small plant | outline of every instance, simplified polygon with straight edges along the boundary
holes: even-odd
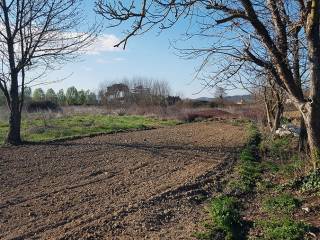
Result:
[[[284,213],[289,214],[291,213],[300,205],[300,201],[289,194],[282,194],[275,197],[273,196],[267,199],[263,202],[263,209],[268,212],[276,213]]]
[[[308,229],[308,226],[302,222],[297,222],[292,220],[288,218],[283,218],[285,219],[276,219],[260,221],[258,224],[262,229],[263,234],[262,238],[258,238],[260,239],[271,240],[300,240],[304,239],[304,236]]]
[[[196,233],[195,236],[199,239],[212,239],[218,235],[223,236],[224,239],[239,239],[242,233],[242,219],[240,215],[240,209],[238,201],[235,198],[227,196],[219,196],[221,197],[214,198],[211,203],[209,211],[212,223],[204,226],[209,230],[204,233]]]
[[[320,190],[320,170],[316,170],[318,171],[313,171],[312,173],[305,177],[302,183],[301,190],[304,192],[319,192]]]

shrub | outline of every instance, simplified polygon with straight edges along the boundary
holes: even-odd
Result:
[[[50,101],[38,101],[36,102],[32,102],[27,105],[27,112],[32,113],[32,112],[45,111],[51,111],[56,112],[61,111],[61,109],[57,104]]]

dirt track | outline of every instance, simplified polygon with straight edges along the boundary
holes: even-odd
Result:
[[[154,130],[115,134],[64,142],[20,147],[0,148],[0,239],[154,239],[191,239],[192,233],[196,231],[205,217],[204,204],[200,198],[219,190],[220,183],[230,170],[237,150],[245,141],[245,133],[243,128],[219,122],[208,122],[182,125]]]

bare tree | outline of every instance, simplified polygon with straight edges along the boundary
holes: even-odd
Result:
[[[274,133],[280,126],[280,122],[283,115],[284,109],[285,94],[283,90],[282,89],[277,87],[272,76],[273,75],[267,74],[266,79],[267,77],[267,80],[265,84],[262,88],[263,90],[263,94],[266,111],[268,125],[272,133]]]
[[[58,64],[68,60],[72,60],[80,49],[83,49],[91,43],[95,36],[96,27],[90,27],[84,32],[85,24],[82,18],[80,7],[81,1],[71,0],[2,0],[0,3],[0,48],[1,66],[0,71],[0,89],[4,93],[10,113],[9,124],[9,130],[6,142],[12,144],[21,144],[20,132],[21,120],[21,113],[24,101],[24,88],[40,78],[47,70],[52,69]],[[81,30],[78,26],[82,26]]]
[[[166,100],[170,93],[170,87],[168,83],[169,82],[158,80],[142,77],[136,77],[132,79],[127,79],[125,78],[120,81],[116,82],[101,84],[99,94],[102,103],[107,104],[112,107],[127,106],[134,104],[142,106],[147,106],[166,105]]]
[[[146,0],[140,1],[131,1],[127,4],[120,2],[113,2],[97,0],[97,12],[113,22],[115,26],[125,22],[131,22],[131,27],[119,45],[125,46],[129,38],[142,33],[158,25],[161,30],[172,27],[178,20],[187,18],[196,24],[200,22],[199,28],[194,36],[207,36],[212,46],[189,50],[195,55],[204,55],[205,59],[203,66],[207,64],[211,58],[225,56],[225,70],[234,69],[231,75],[229,71],[229,78],[236,74],[244,74],[241,70],[241,63],[251,62],[258,67],[269,71],[273,76],[278,87],[282,88],[300,112],[306,125],[308,140],[314,167],[318,169],[320,162],[320,35],[320,4],[318,0],[218,0],[182,0],[168,1],[164,0],[150,1]],[[295,60],[305,57],[304,62],[308,64],[308,84],[310,88],[309,96],[305,96],[300,80],[297,73],[301,70],[301,64],[296,64]],[[301,44],[305,47],[307,55],[299,54],[298,48],[295,53],[290,46],[298,36]],[[238,61],[236,65],[232,63]]]
[[[224,99],[227,94],[225,89],[224,88],[220,86],[216,86],[215,92],[214,94],[216,98],[218,98],[222,103]]]

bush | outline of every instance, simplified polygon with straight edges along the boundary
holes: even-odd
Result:
[[[37,102],[32,102],[27,105],[27,112],[32,113],[32,112],[47,111],[51,111],[56,112],[61,111],[61,109],[57,104],[50,101],[35,101]]]
[[[234,116],[230,113],[222,110],[216,109],[212,109],[208,110],[201,110],[197,111],[195,110],[186,114],[183,118],[182,120],[186,121],[187,122],[193,122],[197,120],[200,120],[214,118],[228,118]]]

